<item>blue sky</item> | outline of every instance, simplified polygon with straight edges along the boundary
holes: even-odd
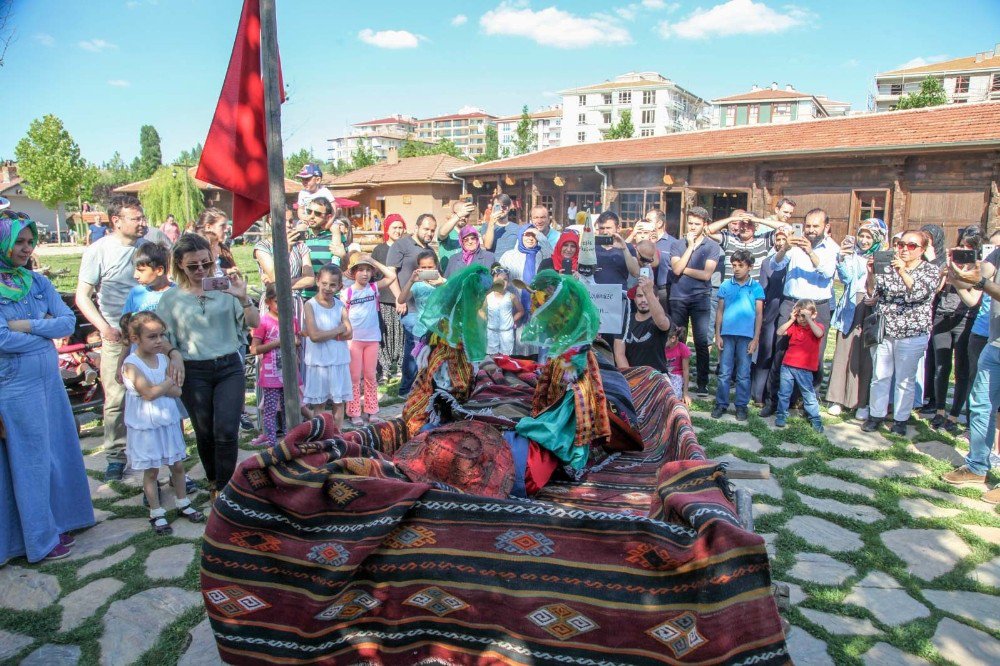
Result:
[[[657,71],[706,99],[750,90],[751,84],[792,83],[797,89],[865,106],[874,74],[908,63],[966,56],[1000,43],[1000,4],[995,0],[965,0],[945,9],[941,3],[882,0],[784,3],[772,0],[638,0],[607,3],[582,0],[437,2],[276,0],[284,76],[292,94],[282,113],[286,153],[306,146],[325,158],[327,138],[342,135],[348,124],[396,113],[426,116],[452,113],[465,106],[477,106],[500,116],[561,102],[557,90],[599,82],[628,71]],[[228,61],[242,0],[14,0],[15,40],[0,71],[0,87],[6,94],[0,136],[0,158],[10,158],[32,119],[50,113],[61,117],[88,160],[102,162],[118,150],[129,161],[138,151],[139,127],[151,123],[160,132],[165,160],[205,138]]]

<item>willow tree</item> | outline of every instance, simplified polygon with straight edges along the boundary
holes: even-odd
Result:
[[[146,188],[138,194],[146,215],[150,221],[157,224],[162,223],[170,213],[179,221],[182,229],[186,223],[195,219],[205,207],[203,196],[195,181],[189,174],[187,169],[167,166],[159,169],[155,172]]]

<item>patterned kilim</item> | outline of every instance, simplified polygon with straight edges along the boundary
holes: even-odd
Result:
[[[202,561],[202,590],[222,658],[233,664],[421,664],[783,664],[789,661],[770,587],[769,566],[762,539],[738,527],[719,466],[705,461],[682,407],[678,409],[661,376],[638,370],[629,371],[643,435],[654,437],[644,454],[625,454],[587,480],[588,492],[555,494],[578,505],[600,504],[589,495],[635,493],[636,497],[605,504],[610,510],[583,509],[549,501],[498,500],[439,490],[406,481],[388,459],[348,434],[348,441],[304,424],[307,434],[245,461],[219,498],[206,529]],[[671,523],[634,514],[642,506]]]

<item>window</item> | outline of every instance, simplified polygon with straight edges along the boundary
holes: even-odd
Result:
[[[778,119],[790,119],[791,115],[791,105],[786,103],[787,104],[775,104],[773,108],[773,118],[777,120]]]
[[[612,113],[608,111],[602,113],[602,124],[611,124],[612,120]]]
[[[957,76],[955,80],[955,84],[954,93],[958,94],[963,93],[969,93],[969,86],[970,78],[967,74],[962,76]]]
[[[854,190],[853,195],[853,209],[851,229],[856,229],[862,222],[871,218],[878,218],[889,222],[886,216],[887,210],[888,192],[884,190],[864,191]]]
[[[577,139],[579,143],[585,143],[586,141],[586,132],[578,132]]]
[[[957,98],[952,100],[952,103],[958,104],[967,103],[969,99],[963,98]]]
[[[545,206],[548,210],[551,217],[555,217],[555,199],[553,195],[541,195],[539,199],[539,205]]]
[[[644,200],[644,191],[618,192],[618,213],[623,223],[628,226],[632,226],[636,221],[641,220],[644,214],[643,206]]]
[[[602,96],[602,104],[607,105],[611,105],[612,103],[612,94],[610,93],[603,93]]]
[[[890,88],[889,95],[901,95],[903,91],[903,83],[897,84],[890,84]]]
[[[756,104],[754,105],[750,105],[748,114],[749,118],[748,123],[751,124],[757,124],[759,121],[760,104]]]
[[[728,106],[724,108],[725,118],[725,126],[731,126],[735,124],[736,110],[736,106]]]
[[[647,90],[642,92],[642,104],[647,105],[655,104],[655,91]]]
[[[586,106],[587,102],[587,97],[584,93],[583,95],[578,95],[578,105],[581,106]]]
[[[993,73],[990,88],[990,92],[1000,92],[1000,73]]]
[[[651,109],[652,110],[643,110],[641,116],[641,124],[651,124],[655,123],[655,110]]]
[[[632,98],[632,90],[626,90],[618,92],[618,102],[621,104],[631,104]]]
[[[586,123],[586,115],[585,113],[582,113],[578,114],[578,124],[581,125],[585,125]]]
[[[650,137],[654,136],[654,128],[641,128],[640,133],[640,137]]]

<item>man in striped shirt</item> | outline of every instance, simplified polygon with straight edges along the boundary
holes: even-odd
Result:
[[[315,197],[305,204],[304,208],[299,211],[300,215],[310,226],[311,236],[304,241],[310,253],[310,261],[314,274],[318,276],[321,268],[330,263],[340,265],[346,254],[339,230],[336,236],[332,233],[331,228],[337,209],[334,203],[324,197]],[[307,300],[316,295],[316,288],[302,290],[302,297]]]

